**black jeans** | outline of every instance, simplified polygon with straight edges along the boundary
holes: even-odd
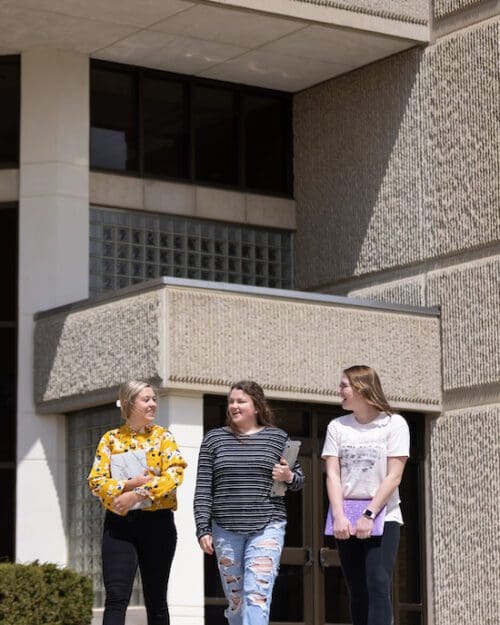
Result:
[[[337,540],[336,542],[344,576],[348,587],[350,598],[350,608],[353,625],[391,625],[393,617],[391,595],[392,575],[399,544],[400,526],[397,522],[387,522],[384,526],[384,532],[382,536],[362,540],[352,537],[347,540]]]
[[[137,510],[130,512],[123,517],[107,511],[105,516],[102,546],[103,577],[106,594],[103,625],[124,625],[126,612],[130,599],[134,578],[139,565],[147,614],[148,625],[169,625],[169,616],[166,596],[168,580],[176,545],[177,536],[172,510],[161,510],[150,512]]]

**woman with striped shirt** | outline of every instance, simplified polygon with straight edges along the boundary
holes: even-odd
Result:
[[[286,523],[286,509],[283,497],[270,496],[273,480],[286,482],[290,490],[299,490],[303,485],[304,478],[299,463],[291,469],[282,457],[288,435],[282,430],[274,426],[274,416],[259,385],[251,381],[241,381],[232,386],[229,393],[226,426],[206,433],[200,449],[194,507],[198,539],[203,552],[216,555],[223,588],[229,604],[225,614],[230,625],[268,625],[273,586],[277,575],[284,539]]]

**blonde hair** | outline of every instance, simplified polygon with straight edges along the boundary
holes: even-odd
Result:
[[[130,380],[119,387],[119,401],[122,418],[126,421],[128,420],[134,403],[138,395],[146,388],[150,388],[155,391],[154,387],[150,384],[146,382],[137,380]]]
[[[393,412],[388,402],[382,389],[381,383],[378,375],[374,369],[365,365],[357,365],[346,368],[343,372],[348,379],[352,389],[362,396],[366,402],[380,411],[391,415]]]

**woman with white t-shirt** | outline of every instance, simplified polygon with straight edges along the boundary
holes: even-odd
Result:
[[[349,590],[352,625],[392,625],[391,581],[399,543],[400,527],[403,523],[398,489],[409,454],[409,428],[403,417],[392,412],[383,392],[378,375],[371,367],[359,364],[343,371],[338,391],[342,401],[342,407],[351,413],[330,421],[321,458],[326,460],[326,483],[333,520],[333,530],[345,579]],[[351,513],[356,503],[349,500],[364,500],[359,513]],[[374,524],[381,524],[381,535],[372,535]]]

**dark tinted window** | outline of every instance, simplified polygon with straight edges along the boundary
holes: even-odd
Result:
[[[195,176],[199,181],[226,184],[234,184],[238,183],[237,135],[238,131],[235,93],[228,90],[197,86],[193,89],[193,115],[195,130]]]
[[[138,139],[137,94],[135,75],[124,72],[108,71],[104,69],[92,68],[91,73],[91,149],[90,160],[93,167],[125,171],[136,171],[138,167]]]
[[[0,301],[0,387],[0,422],[2,426],[2,435],[0,439],[0,481],[2,485],[2,505],[0,509],[0,559],[14,559],[15,473],[16,451],[16,404],[17,382],[17,272],[18,242],[17,230],[18,212],[17,207],[0,206],[0,260],[3,295]]]
[[[0,561],[9,560],[14,560],[14,538],[15,484],[15,468],[0,468],[0,479],[2,486],[2,506],[0,506]]]
[[[202,79],[143,68],[135,68],[93,60],[91,67],[91,128],[90,163],[92,168],[112,170],[158,178],[183,179],[190,182],[291,196],[292,185],[291,97],[284,93]]]
[[[288,109],[287,104],[281,98],[256,95],[245,95],[244,100],[245,163],[246,187],[252,189],[285,192],[287,187],[287,125]]]
[[[188,176],[188,124],[186,100],[186,87],[183,83],[146,77],[143,81],[144,159],[144,174],[184,178]]]
[[[17,213],[17,209],[12,207],[0,207],[0,227],[1,237],[0,254],[1,280],[3,293],[0,306],[0,321],[14,322],[17,317],[17,258],[18,254]]]
[[[2,327],[0,330],[0,348],[2,356],[0,363],[0,420],[2,424],[2,435],[0,438],[0,463],[15,462],[15,436],[16,414],[16,337],[17,333],[15,327],[9,328]]]
[[[20,71],[18,59],[10,60],[11,59],[2,60],[0,57],[0,99],[2,112],[0,116],[0,167],[17,167],[19,159],[20,90]]]

